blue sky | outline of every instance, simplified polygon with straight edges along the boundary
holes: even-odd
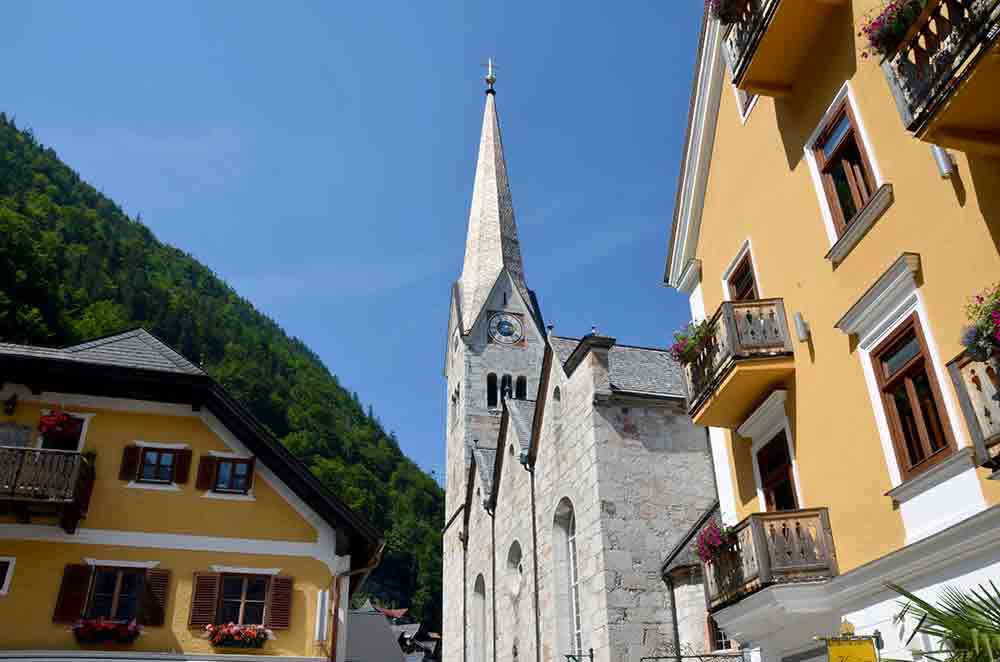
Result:
[[[441,372],[451,283],[460,273],[483,105],[482,63],[491,55],[498,63],[497,99],[528,283],[538,294],[544,315],[560,335],[585,335],[593,324],[622,343],[664,346],[674,328],[688,317],[687,299],[661,285],[702,3],[696,0],[435,2],[174,2],[165,3],[107,2],[24,2],[5,5],[1,107],[131,215],[137,214],[162,239],[196,256],[286,329],[308,343],[347,387],[358,392],[415,461],[443,476],[446,387]]]

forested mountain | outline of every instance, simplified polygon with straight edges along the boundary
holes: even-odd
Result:
[[[19,130],[7,116],[0,113],[0,341],[59,346],[142,325],[207,370],[277,435],[330,489],[385,533],[388,545],[383,562],[363,589],[390,606],[409,606],[414,617],[439,625],[441,604],[441,530],[444,518],[444,495],[437,483],[403,455],[393,434],[385,432],[372,411],[365,411],[357,395],[347,392],[311,350],[257,310],[206,267],[182,251],[160,242],[140,221],[128,218],[115,203],[84,182],[49,149],[42,147],[29,131]]]

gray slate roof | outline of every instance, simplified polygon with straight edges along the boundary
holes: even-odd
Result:
[[[609,350],[610,379],[612,388],[621,391],[628,391],[670,396],[687,397],[686,384],[681,366],[672,359],[667,350],[616,344]],[[556,357],[563,365],[581,341],[575,339],[552,336],[549,340]]]
[[[184,374],[199,375],[205,374],[202,370],[154,336],[143,329],[137,329],[63,348],[52,348],[0,343],[0,354],[79,362],[89,364],[115,366]]]
[[[482,487],[483,494],[487,495],[492,493],[492,483],[496,452],[496,448],[482,447],[476,447],[472,450],[475,455],[476,465]]]
[[[346,658],[348,662],[403,662],[404,655],[385,617],[377,611],[349,611],[348,616],[347,641],[347,653]]]
[[[531,400],[524,400],[506,399],[505,403],[509,413],[510,424],[514,429],[519,441],[522,450],[527,450],[530,445],[531,434],[535,407],[535,401]]]

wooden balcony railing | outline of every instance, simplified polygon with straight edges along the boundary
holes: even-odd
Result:
[[[0,501],[24,521],[30,521],[32,514],[56,515],[66,532],[73,533],[79,522],[87,513],[95,477],[93,457],[76,452],[18,447],[0,447]]]
[[[686,366],[689,397],[689,412],[696,410],[735,363],[742,360],[766,358],[793,354],[782,298],[723,303],[711,320],[711,333],[695,360]]]
[[[921,15],[904,38],[898,50],[883,61],[883,70],[904,123],[909,130],[920,133],[940,107],[945,103],[980,58],[987,57],[1000,36],[1000,0],[929,0]]]
[[[975,447],[977,464],[987,467],[995,471],[1000,471],[1000,361],[993,359],[986,362],[974,361],[964,353],[949,363],[948,368]]]
[[[704,585],[709,608],[715,609],[738,600],[750,593],[770,585],[823,580],[836,576],[839,572],[827,508],[752,514],[734,528],[735,541],[732,546],[711,562],[703,562]]]
[[[771,16],[781,0],[745,0],[740,10],[739,16],[727,29],[724,41],[724,47],[733,70],[733,80],[738,84],[741,80],[749,64],[755,49],[765,30]]]

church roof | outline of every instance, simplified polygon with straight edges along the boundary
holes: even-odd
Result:
[[[488,495],[492,493],[492,482],[496,453],[496,448],[477,447],[473,451],[477,468],[482,486],[482,491],[483,495]]]
[[[462,320],[464,329],[471,328],[499,275],[505,268],[511,276],[516,286],[531,304],[532,299],[527,293],[523,265],[496,108],[494,91],[490,89],[487,93],[469,220],[465,256],[460,284]]]
[[[686,384],[681,366],[671,358],[666,349],[650,348],[616,344],[609,349],[610,382],[613,390],[680,397],[686,397]],[[550,336],[549,341],[556,357],[563,366],[579,344],[580,340],[556,336]]]
[[[65,348],[53,348],[0,343],[0,353],[4,354],[93,364],[134,368],[193,375],[205,375],[203,371],[150,333],[140,328],[100,338]]]

